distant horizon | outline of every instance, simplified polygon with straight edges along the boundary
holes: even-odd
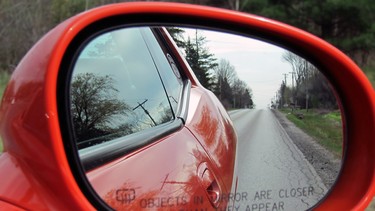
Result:
[[[263,42],[258,40],[230,34],[205,30],[198,30],[199,33],[206,38],[206,47],[208,47],[210,53],[214,54],[215,58],[228,60],[235,68],[238,78],[244,81],[252,89],[253,97],[253,101],[257,109],[267,108],[271,105],[271,100],[275,98],[276,94],[285,78],[283,74],[288,73],[292,71],[290,64],[282,60],[282,55],[286,50],[277,46]],[[192,38],[195,36],[195,29],[188,29],[184,28],[186,34]],[[287,83],[291,81],[291,77],[287,76]]]

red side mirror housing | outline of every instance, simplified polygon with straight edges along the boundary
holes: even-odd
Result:
[[[179,25],[207,28],[253,37],[276,44],[306,57],[320,67],[335,89],[341,101],[341,108],[344,114],[345,142],[345,150],[342,169],[336,183],[327,195],[314,209],[319,210],[362,210],[366,208],[375,194],[375,141],[375,97],[373,88],[363,72],[344,54],[326,42],[306,32],[279,22],[256,16],[233,11],[207,7],[174,3],[163,3],[139,2],[108,5],[85,12],[66,20],[48,33],[31,49],[18,66],[12,76],[3,98],[0,110],[0,131],[4,144],[5,151],[0,157],[0,168],[3,173],[0,176],[0,204],[6,202],[27,209],[57,209],[88,210],[102,209],[103,203],[92,191],[79,162],[78,154],[70,142],[66,141],[65,128],[61,120],[58,95],[67,90],[58,90],[63,81],[57,79],[69,78],[68,75],[61,77],[64,55],[79,36],[97,33],[97,29],[93,27],[97,22],[104,26],[112,27],[115,20],[124,26]]]

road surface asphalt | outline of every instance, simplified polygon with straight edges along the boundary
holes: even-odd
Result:
[[[235,127],[239,139],[238,148],[238,189],[237,194],[233,198],[236,202],[233,210],[272,210],[305,210],[310,208],[317,204],[324,196],[327,192],[327,188],[324,184],[314,168],[299,149],[293,142],[270,109],[244,109],[229,112]]]

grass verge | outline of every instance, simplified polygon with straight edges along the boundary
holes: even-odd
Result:
[[[2,99],[3,93],[9,80],[10,76],[7,72],[3,71],[0,71],[0,100]],[[3,150],[3,146],[1,136],[0,139],[0,154]],[[0,120],[1,122],[1,118]]]
[[[281,109],[280,111],[286,114],[286,117],[298,127],[315,139],[319,143],[328,150],[332,152],[337,156],[341,156],[342,152],[343,142],[343,135],[341,118],[341,114],[339,110],[332,111],[314,110],[309,110],[307,113],[306,110],[298,110],[293,113],[290,109]],[[296,113],[303,114],[303,118],[301,119],[297,117]]]
[[[1,71],[0,69],[0,98],[1,100],[4,91],[9,80],[10,76],[9,74],[4,71]]]
[[[373,65],[370,65],[366,67],[363,68],[363,70],[366,75],[372,84],[374,89],[375,87],[375,64],[371,64]]]

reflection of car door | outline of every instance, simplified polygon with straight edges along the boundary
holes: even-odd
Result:
[[[122,30],[111,32],[112,36],[98,38],[100,42],[114,38],[113,33],[121,34],[114,39],[127,39],[127,45],[117,50],[124,51],[131,48],[133,52],[122,52],[119,57],[124,61],[124,69],[119,71],[115,68],[107,68],[106,72],[111,71],[114,80],[124,74],[128,74],[135,87],[131,94],[118,82],[112,83],[119,99],[125,99],[126,107],[124,115],[117,114],[111,117],[112,124],[103,124],[94,128],[99,137],[92,137],[88,140],[77,140],[86,143],[96,143],[80,150],[80,156],[87,171],[87,176],[97,194],[109,205],[116,210],[130,210],[134,208],[171,209],[187,209],[192,207],[207,208],[214,206],[226,206],[226,201],[219,201],[219,194],[228,188],[232,181],[226,178],[230,182],[225,184],[219,173],[230,176],[232,172],[223,174],[222,159],[215,154],[222,153],[222,146],[217,145],[220,139],[215,138],[212,144],[202,143],[195,138],[213,138],[209,136],[204,137],[202,128],[198,128],[209,124],[220,124],[220,121],[199,123],[195,122],[191,127],[184,127],[184,122],[192,116],[201,115],[193,113],[187,115],[187,110],[190,106],[188,93],[191,88],[193,98],[201,99],[195,106],[199,108],[198,112],[207,112],[217,108],[208,100],[202,100],[205,97],[197,87],[192,89],[188,78],[183,74],[177,74],[173,57],[165,51],[168,49],[160,45],[166,37],[155,37],[163,34],[162,31],[145,28],[126,32]],[[75,125],[75,134],[82,128]],[[82,73],[81,69],[77,74],[73,73],[73,78]],[[213,149],[215,145],[220,149],[217,153]],[[110,45],[122,43],[116,40]],[[123,132],[125,120],[127,132]],[[86,73],[93,74],[91,67]],[[137,45],[132,47],[126,48],[130,45]],[[88,55],[83,52],[81,56]],[[221,129],[217,127],[208,129]],[[130,38],[134,39],[132,43]]]
[[[221,190],[224,195],[229,193],[231,191],[235,191],[235,189],[231,189],[232,182],[235,182],[235,178],[234,170],[236,151],[236,136],[229,117],[216,96],[212,93],[198,85],[199,86],[193,86],[190,93],[189,116],[187,117],[185,126],[194,134],[210,157],[210,170],[216,175]],[[162,29],[158,32],[166,37],[168,36],[165,29]],[[172,44],[168,42],[168,38],[165,38],[166,43],[173,49]],[[199,83],[192,77],[190,78],[195,83]],[[185,72],[189,72],[189,70],[185,70]],[[185,62],[179,62],[183,64]],[[184,67],[188,69],[190,67]]]

